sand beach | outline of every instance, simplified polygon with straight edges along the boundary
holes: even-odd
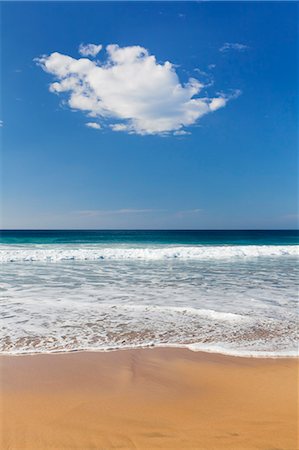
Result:
[[[231,449],[296,450],[298,446],[298,359],[276,359],[242,358],[195,352],[184,349],[161,348],[157,349],[142,349],[105,352],[79,352],[45,355],[1,356],[1,449],[108,449],[112,448],[133,449]]]

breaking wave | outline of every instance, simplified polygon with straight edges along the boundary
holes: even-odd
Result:
[[[98,245],[80,246],[66,245],[53,246],[43,245],[22,246],[2,245],[0,248],[0,262],[4,263],[11,262],[24,262],[29,261],[50,262],[55,262],[75,260],[81,261],[112,260],[166,260],[170,259],[195,260],[206,260],[211,259],[222,260],[236,258],[281,257],[286,256],[299,257],[298,246],[294,245],[277,245],[215,246],[188,246],[132,247],[103,247]]]

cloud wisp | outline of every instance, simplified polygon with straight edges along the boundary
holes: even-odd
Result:
[[[141,135],[183,135],[186,127],[192,126],[203,116],[224,107],[230,99],[236,97],[236,92],[230,95],[220,94],[210,97],[200,95],[205,85],[195,78],[191,78],[185,83],[181,83],[174,65],[168,61],[161,63],[143,47],[139,46],[120,47],[116,45],[107,45],[106,50],[106,59],[100,61],[91,59],[86,57],[77,59],[67,55],[57,52],[37,58],[36,62],[41,66],[43,70],[54,76],[55,81],[50,84],[50,91],[59,95],[63,95],[71,109],[84,112],[87,117],[94,118],[95,122],[90,122],[86,125],[93,128],[107,127],[116,132],[124,132]],[[89,44],[81,45],[79,51],[82,55],[94,57],[101,49],[102,45]]]
[[[125,215],[144,214],[148,213],[152,213],[164,211],[165,210],[155,209],[144,209],[124,208],[120,208],[122,209],[108,210],[83,210],[75,211],[74,213],[79,216],[86,216],[93,217],[100,216],[98,217],[104,216]]]
[[[203,209],[195,208],[196,209],[181,210],[157,209],[152,209],[144,208],[146,209],[124,208],[116,209],[106,210],[102,209],[80,210],[74,211],[69,214],[73,215],[80,217],[99,217],[122,216],[149,215],[158,213],[161,214],[173,216],[178,218],[182,218],[190,216],[195,216],[203,213]]]
[[[95,122],[87,122],[85,125],[90,128],[97,129],[101,129],[101,128],[100,124],[99,124]]]
[[[86,45],[81,43],[79,47],[79,53],[83,56],[87,57],[88,56],[94,57],[101,51],[102,47],[102,46],[100,43],[99,45],[93,44],[86,44]]]
[[[241,52],[246,50],[250,48],[246,45],[241,43],[231,43],[225,42],[224,45],[219,48],[219,51],[222,52],[226,52],[232,50],[240,51]]]

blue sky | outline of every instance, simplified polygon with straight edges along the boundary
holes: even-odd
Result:
[[[298,222],[297,105],[297,35],[298,5],[294,3],[159,2],[25,3],[2,3],[2,162],[2,228],[9,228],[268,228],[295,228]],[[87,47],[78,52],[79,44],[103,45],[97,56]],[[94,91],[86,88],[86,76],[94,82]],[[82,70],[77,61],[81,58],[89,59]],[[67,91],[65,86],[75,79],[75,87]],[[68,56],[77,69],[70,69]]]

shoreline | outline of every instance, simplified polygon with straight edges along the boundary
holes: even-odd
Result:
[[[265,354],[259,355],[238,354],[219,352],[207,350],[194,350],[186,346],[169,346],[149,346],[131,347],[110,349],[88,349],[68,350],[41,352],[3,353],[0,352],[0,358],[18,357],[33,356],[52,356],[73,354],[92,353],[97,353],[102,354],[127,351],[128,352],[138,350],[138,351],[162,349],[186,350],[198,354],[203,354],[214,355],[233,358],[241,359],[258,360],[299,360],[299,354],[297,353],[293,355],[275,355],[271,356],[269,355],[265,356]]]
[[[268,360],[278,359],[279,360],[299,360],[299,352],[290,352],[294,354],[277,354],[271,355],[271,352],[264,352],[252,351],[251,353],[247,353],[228,351],[227,352],[219,350],[198,348],[196,343],[192,344],[156,344],[148,345],[115,347],[102,348],[70,349],[48,351],[32,352],[31,351],[18,353],[0,352],[0,357],[40,356],[45,355],[64,355],[78,353],[104,353],[128,351],[164,349],[167,350],[186,350],[192,352],[191,353],[217,355],[227,357],[247,359]]]
[[[279,448],[289,450],[298,448],[298,358],[248,358],[193,351],[180,348],[148,348],[108,351],[81,351],[46,354],[0,355],[1,368],[2,414],[2,449],[21,449],[112,448],[139,449],[166,448],[227,449],[242,450]]]

